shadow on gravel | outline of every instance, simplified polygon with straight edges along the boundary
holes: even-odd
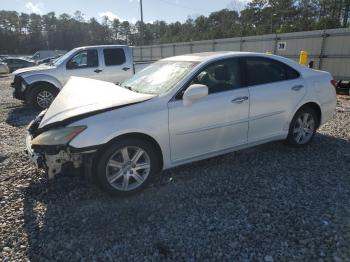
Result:
[[[25,105],[16,105],[7,107],[3,108],[5,109],[10,109],[6,121],[6,123],[12,126],[17,127],[27,125],[34,119],[39,112],[36,111],[32,109]]]
[[[29,244],[28,257],[32,261],[45,260],[111,260],[187,260],[240,260],[259,261],[273,257],[275,261],[299,261],[350,259],[350,142],[345,140],[318,134],[311,146],[304,149],[294,149],[286,147],[281,143],[273,143],[172,169],[162,173],[163,177],[152,186],[137,195],[126,198],[113,198],[105,195],[96,188],[79,176],[58,176],[52,181],[47,181],[44,177],[33,180],[25,193],[24,206],[24,221]]]

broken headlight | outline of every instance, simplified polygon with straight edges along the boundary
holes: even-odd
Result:
[[[86,129],[86,126],[75,126],[71,127],[67,127],[59,128],[47,131],[42,133],[36,137],[31,142],[33,146],[42,146],[61,145],[65,145],[68,143],[75,137],[85,129]]]

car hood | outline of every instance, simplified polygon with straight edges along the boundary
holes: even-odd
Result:
[[[40,65],[38,66],[28,67],[20,69],[17,70],[12,73],[14,75],[20,74],[23,75],[27,73],[43,73],[41,72],[51,70],[56,68],[56,67],[48,65]]]
[[[70,119],[75,119],[76,117],[88,115],[95,112],[96,113],[115,108],[148,100],[156,96],[156,95],[137,93],[108,82],[78,77],[71,77],[67,83],[55,99],[45,114],[39,126],[41,128]]]

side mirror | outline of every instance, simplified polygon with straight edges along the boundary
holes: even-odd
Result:
[[[66,67],[68,68],[66,69],[74,69],[78,68],[78,64],[74,61],[70,61],[68,62]]]
[[[198,84],[191,84],[184,93],[183,96],[183,102],[185,106],[189,106],[195,101],[205,97],[208,96],[208,88],[206,85]]]

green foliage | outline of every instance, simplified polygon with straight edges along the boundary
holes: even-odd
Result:
[[[141,43],[146,45],[175,42],[214,39],[263,34],[301,31],[349,26],[350,0],[251,0],[240,13],[236,11],[227,9],[213,12],[208,16],[200,16],[188,19],[184,22],[167,23],[162,20],[144,24],[142,42],[140,32],[141,22],[139,21],[134,24],[116,19],[111,21],[105,16],[100,22],[93,18],[88,21],[84,20],[84,16],[80,11],[76,11],[73,16],[66,14],[57,15],[53,12],[44,15],[19,13],[15,11],[8,11],[0,10],[0,53],[32,53],[41,49],[63,49],[68,50],[78,46],[105,44],[124,44],[137,45]]]

